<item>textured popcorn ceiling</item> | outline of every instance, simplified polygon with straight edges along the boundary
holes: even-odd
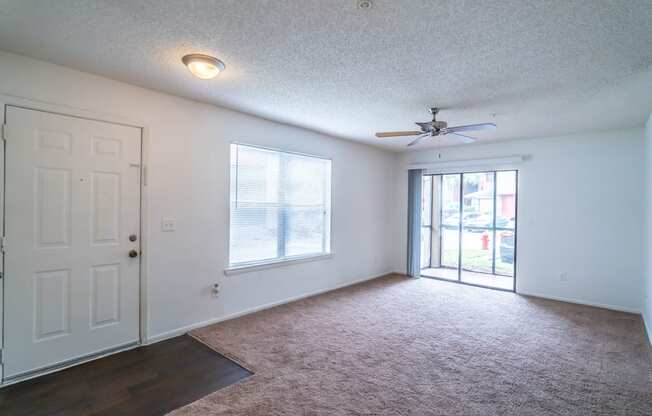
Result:
[[[552,135],[624,127],[642,126],[652,110],[652,2],[648,0],[445,1],[375,0],[371,11],[358,10],[355,0],[228,1],[90,0],[0,0],[0,49],[26,55],[119,80],[309,128],[345,138],[386,145],[401,151],[409,139],[374,139],[375,131],[414,129],[413,121],[428,121],[427,107],[435,105],[445,108],[439,116],[451,125],[493,121],[500,126],[496,132],[479,134],[483,141]],[[186,53],[209,53],[225,61],[228,70],[212,81],[195,80],[179,60]],[[425,142],[421,147],[457,143],[443,137]]]

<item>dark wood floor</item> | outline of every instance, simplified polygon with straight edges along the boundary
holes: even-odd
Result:
[[[249,371],[188,336],[186,335],[155,344],[120,353],[35,379],[0,389],[0,416],[17,416],[64,415],[68,416],[87,415],[107,416],[130,415],[146,416],[151,415],[161,415],[192,402],[206,395],[251,375]]]

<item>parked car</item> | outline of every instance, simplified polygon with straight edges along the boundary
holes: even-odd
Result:
[[[459,213],[454,213],[443,218],[443,225],[456,226],[460,225],[459,224]]]
[[[500,233],[500,244],[499,248],[501,261],[504,263],[513,264],[514,262],[514,251],[515,237],[514,232],[510,231],[504,231]]]
[[[456,209],[449,209],[442,212],[443,222],[444,225],[459,225],[460,212]],[[482,215],[478,213],[473,211],[469,212],[470,211],[465,211],[463,215],[463,223],[466,225],[469,221],[473,221]]]
[[[475,214],[465,218],[463,226],[468,227],[481,227],[488,228],[492,226],[493,218],[491,215],[481,215]],[[483,229],[472,229],[468,231],[475,232],[483,232]]]
[[[464,226],[475,227],[483,227],[490,228],[492,227],[493,217],[487,214],[483,215],[477,215],[471,217],[465,222]],[[496,217],[495,228],[513,228],[514,224],[514,218],[510,219],[503,217]]]
[[[496,228],[513,228],[514,224],[514,220],[513,218],[509,219],[504,217],[496,217]]]

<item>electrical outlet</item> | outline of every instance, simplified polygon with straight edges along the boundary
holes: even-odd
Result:
[[[218,296],[220,291],[220,287],[219,283],[214,283],[211,290],[213,298]]]
[[[162,231],[167,232],[171,232],[176,230],[176,219],[172,218],[168,218],[164,217],[161,222],[161,227]]]
[[[565,272],[563,272],[559,274],[559,280],[563,282],[568,281],[568,274]]]

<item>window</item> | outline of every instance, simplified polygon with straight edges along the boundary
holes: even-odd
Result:
[[[237,267],[326,254],[330,252],[331,161],[327,159],[231,143],[230,220],[230,267]]]

